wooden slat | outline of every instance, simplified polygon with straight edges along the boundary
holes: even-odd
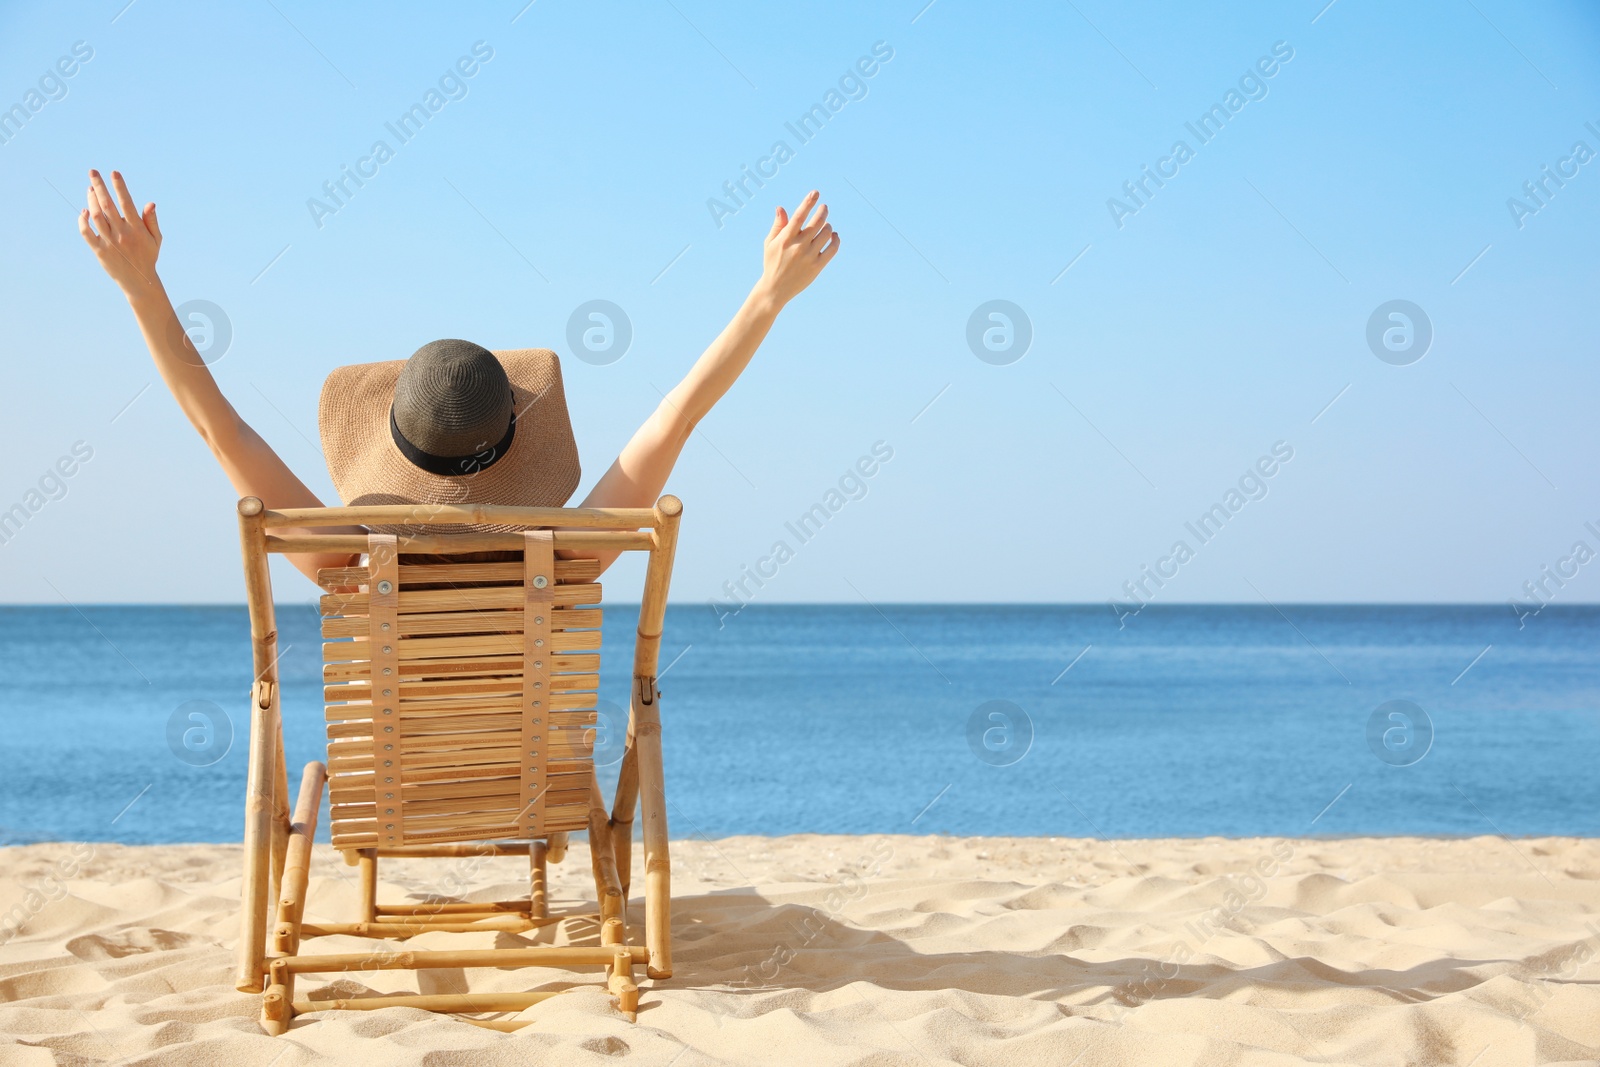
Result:
[[[450,656],[522,654],[524,645],[520,628],[512,632],[449,636],[418,636],[408,638],[397,647],[402,661]],[[563,635],[561,643],[553,643],[552,651],[556,653],[594,652],[601,647],[599,631],[580,631]],[[324,645],[324,658],[327,662],[368,658],[367,650],[356,648],[367,643],[363,640],[331,642]]]
[[[464,803],[481,800],[493,800],[520,796],[520,780],[515,777],[500,777],[492,779],[460,783],[445,783],[421,785],[407,785],[404,791],[406,804],[413,801],[458,800]],[[341,818],[351,818],[356,808],[363,804],[371,803],[372,794],[370,788],[365,795],[349,790],[334,794],[331,800]],[[576,804],[578,789],[570,784],[556,790],[557,794],[568,795],[567,800]],[[581,776],[567,775],[562,779],[568,783]]]
[[[494,713],[516,709],[516,702],[502,698],[464,698],[459,700],[409,703],[402,705],[401,712],[408,717],[450,716],[471,713]],[[558,694],[552,698],[552,722],[564,725],[585,725],[593,723],[596,710],[597,693],[576,693],[572,694]],[[329,721],[370,721],[372,707],[368,704],[339,704],[326,707],[325,718]]]
[[[488,812],[474,812],[470,810],[450,811],[448,822],[440,816],[424,816],[415,829],[420,837],[457,829],[474,829],[478,830],[502,828],[513,818],[517,809],[516,805],[510,805],[498,811]],[[367,827],[376,828],[377,820],[370,812],[345,817],[343,807],[335,815],[335,825],[346,832],[365,832]],[[570,797],[576,795],[576,791],[566,790],[567,797],[552,800],[550,806],[557,809],[584,807],[571,801]],[[471,801],[458,801],[457,804],[469,805]],[[364,807],[352,804],[351,808]]]
[[[409,835],[412,844],[441,844],[487,840],[512,836],[515,832],[515,825],[510,823],[498,828],[471,828],[452,832],[441,831],[418,835]],[[587,805],[573,805],[566,808],[546,809],[546,833],[582,831],[587,828]],[[373,823],[367,823],[368,830],[333,833],[333,842],[336,848],[351,849],[377,847],[377,838]]]
[[[408,564],[402,561],[400,576],[402,587],[423,584],[443,583],[456,584],[483,582],[522,582],[523,564],[519,561],[487,563]],[[335,589],[366,584],[370,578],[367,567],[319,568],[318,583],[325,589]],[[555,571],[557,582],[591,582],[600,575],[599,561],[595,559],[556,560]]]
[[[467,767],[493,763],[495,757],[509,764],[521,760],[517,734],[502,731],[470,734],[455,734],[434,738],[418,738],[393,742],[394,748],[381,750],[386,762],[405,768],[407,772],[414,767],[428,765],[423,759],[454,753],[458,756],[456,766]],[[592,730],[564,730],[539,734],[541,742],[537,747],[549,752],[550,758],[560,761],[588,760],[593,752]],[[360,759],[371,762],[373,750],[369,741],[356,738],[329,743],[328,752],[335,765],[342,768],[350,761]],[[438,765],[450,766],[447,759]]]
[[[289,527],[309,529],[377,525],[400,526],[416,525],[427,526],[461,524],[591,529],[636,530],[653,528],[656,518],[651,508],[563,508],[478,504],[392,504],[307,508],[283,508],[267,510],[261,516],[262,525],[270,529]]]
[[[511,836],[515,831],[514,813],[508,812],[483,822],[466,825],[441,821],[435,826],[421,828],[408,835],[411,844],[440,843]],[[374,820],[359,820],[336,827],[334,844],[339,848],[357,847],[357,841],[364,843],[370,839],[375,840],[378,823]]]
[[[423,752],[395,757],[399,750],[381,752],[382,760],[395,764],[393,768],[377,766],[377,758],[368,750],[364,752],[354,748],[335,753],[331,744],[329,750],[329,770],[339,774],[355,771],[382,771],[385,776],[391,776],[394,769],[403,770],[406,782],[429,780],[425,776],[430,772],[440,773],[445,781],[462,775],[449,772],[465,772],[476,768],[482,770],[520,765],[520,747],[455,749],[444,752]],[[576,757],[551,760],[551,768],[587,767],[588,759]]]
[[[427,762],[426,757],[413,757],[413,762],[405,767],[404,776],[407,783],[455,781],[509,774],[514,762],[487,760],[462,760],[452,764],[446,761],[440,766],[413,765]],[[329,756],[330,779],[350,774],[371,774],[374,781],[380,774],[386,777],[393,776],[393,767],[381,767],[372,754]],[[552,773],[584,773],[591,767],[590,760],[570,760],[552,761]],[[384,761],[394,763],[394,752],[382,752]]]
[[[409,737],[427,736],[431,733],[447,733],[514,729],[519,720],[514,711],[506,711],[442,717],[434,719],[419,720],[405,726],[402,736]],[[327,734],[330,741],[365,737],[369,731],[364,730],[364,720],[328,724]]]
[[[515,796],[518,792],[518,780],[514,777],[504,777],[466,782],[407,785],[405,793],[408,804],[412,800],[435,800],[457,798]],[[359,803],[362,797],[353,790],[332,802],[341,804]]]
[[[519,652],[521,647],[522,616],[520,611],[487,612],[454,612],[400,615],[396,624],[401,636],[486,635],[517,633]],[[599,631],[595,629],[552,634],[552,650],[556,652],[590,651],[599,648]],[[321,635],[324,639],[366,635],[366,617],[326,617],[322,622]],[[559,620],[568,631],[584,627],[599,627],[601,611],[597,609],[562,609],[552,613],[559,618],[564,610],[573,614]]]
[[[524,599],[521,585],[499,585],[495,586],[409,590],[402,586],[398,610],[404,615],[433,611],[474,611],[498,609],[521,609]],[[327,594],[320,598],[320,610],[324,616],[341,615],[366,615],[369,609],[370,593]],[[554,586],[554,603],[559,607],[597,604],[601,602],[602,586],[597,583],[575,583]]]
[[[457,782],[505,776],[511,772],[494,765],[479,767],[446,768],[408,771],[406,777],[408,786],[415,784]],[[351,759],[344,761],[345,765],[337,769],[330,766],[330,790],[352,788],[364,781],[370,797],[371,785],[375,777],[372,757],[361,759]],[[576,765],[586,774],[590,765],[586,762]]]
[[[522,653],[494,656],[480,653],[475,656],[437,656],[426,659],[409,659],[403,655],[400,678],[421,677],[430,673],[447,673],[457,669],[459,665],[482,664],[502,665],[507,664],[522,664]],[[367,670],[368,666],[364,647],[361,655],[343,659],[350,654],[343,650],[351,645],[366,645],[367,641],[333,641],[334,648],[339,648],[338,653],[328,656],[322,670],[323,681],[347,681],[346,670]],[[569,653],[550,657],[550,664],[556,673],[594,673],[600,671],[600,657],[593,653]]]
[[[405,725],[403,732],[396,735],[408,739],[420,739],[441,735],[515,729],[520,720],[513,709],[508,711],[432,717],[426,720],[415,720]],[[327,732],[330,742],[341,742],[369,737],[370,729],[365,719],[329,724]],[[563,729],[585,729],[594,727],[595,712],[580,713],[551,713],[552,731],[558,733]]]
[[[448,534],[402,534],[398,536],[398,549],[403,554],[444,555],[485,551],[519,551],[522,546],[522,535],[518,533],[473,532]],[[562,551],[597,552],[651,550],[656,542],[652,532],[559,530],[554,533],[556,549]],[[367,552],[366,535],[266,534],[265,547],[269,553],[338,553],[359,554]]]
[[[487,676],[458,679],[416,680],[402,681],[397,698],[401,701],[435,700],[451,696],[475,696],[506,693],[521,695],[524,683],[522,677]],[[327,704],[371,701],[371,682],[353,681],[324,687],[324,699]],[[565,674],[553,676],[550,681],[552,694],[597,690],[598,675]]]

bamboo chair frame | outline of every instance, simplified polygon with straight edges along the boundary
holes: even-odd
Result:
[[[238,505],[255,674],[251,700],[241,935],[237,952],[236,988],[262,995],[262,1025],[270,1035],[283,1034],[297,1013],[410,1006],[438,1012],[479,1013],[519,1011],[557,992],[381,996],[331,1001],[294,1001],[296,974],[382,969],[604,965],[609,989],[630,1021],[638,1008],[634,966],[642,964],[652,980],[671,977],[670,869],[656,678],[660,643],[682,503],[668,494],[652,508],[590,509],[407,505],[268,510],[257,497],[244,497]],[[396,529],[395,553],[442,555],[523,549],[531,543],[523,532],[434,531],[453,524],[492,524],[547,531],[551,551],[615,550],[648,552],[634,655],[632,696],[625,751],[609,813],[589,756],[586,819],[598,901],[598,946],[425,951],[388,950],[351,954],[301,955],[301,939],[336,934],[402,939],[424,932],[524,931],[582,916],[548,916],[546,865],[564,858],[568,830],[508,841],[475,834],[472,818],[444,843],[342,848],[346,862],[359,868],[363,914],[356,923],[320,924],[303,922],[312,846],[324,792],[332,796],[328,766],[337,764],[330,739],[330,764],[307,763],[292,813],[283,744],[276,628],[268,561],[271,552],[368,552],[368,536],[307,532],[326,527],[375,526]],[[531,864],[528,900],[381,906],[376,899],[378,860],[385,857],[528,855]],[[645,913],[643,944],[629,940],[626,923],[635,811],[643,809]],[[465,1019],[478,1025],[509,1032],[525,1022]],[[370,699],[377,652],[369,648],[367,691]]]

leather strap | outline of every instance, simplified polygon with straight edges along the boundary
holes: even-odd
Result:
[[[525,531],[523,695],[521,705],[521,791],[523,805],[518,819],[519,837],[531,838],[544,836],[551,695],[553,652],[551,641],[555,586],[553,536],[550,530]]]
[[[374,761],[374,799],[376,807],[378,841],[386,847],[405,843],[402,801],[402,775],[399,722],[400,671],[398,614],[399,596],[399,559],[395,534],[368,534],[369,598],[369,639],[370,645],[372,730]]]

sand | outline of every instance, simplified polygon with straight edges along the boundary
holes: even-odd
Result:
[[[506,1035],[412,1009],[306,1015],[281,1039],[260,1032],[257,998],[234,991],[230,980],[240,887],[238,846],[33,845],[0,850],[0,1064],[297,1064],[326,1061],[381,1064],[977,1064],[1474,1064],[1597,1063],[1600,1054],[1600,842],[1572,839],[1097,840],[810,835],[675,843],[677,975],[667,983],[644,982],[637,1024],[619,1017],[593,971],[441,970],[423,979],[426,992],[577,987],[520,1014],[531,1025]],[[379,899],[443,892],[490,900],[525,891],[522,862],[501,860],[388,862]],[[330,922],[354,918],[354,871],[319,845],[308,914]],[[300,995],[418,990],[405,972],[372,972],[301,984]],[[586,851],[578,842],[552,879],[558,910],[592,898]],[[450,943],[469,948],[522,942],[513,934],[469,933]],[[369,942],[325,937],[316,950],[348,951]],[[431,933],[410,943],[424,949],[454,936]]]

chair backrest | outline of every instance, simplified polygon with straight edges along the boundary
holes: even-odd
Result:
[[[249,582],[259,682],[269,680],[276,705],[276,652],[263,646],[262,631],[275,643],[265,552],[351,552],[366,556],[358,565],[320,570],[324,672],[332,840],[343,849],[531,838],[587,828],[601,644],[600,563],[594,558],[557,559],[557,553],[639,549],[649,553],[634,668],[653,685],[679,511],[677,499],[665,496],[655,509],[545,509],[478,507],[396,506],[264,511],[242,517]],[[393,532],[362,535],[308,533],[314,527],[365,525]],[[448,524],[493,524],[500,531],[435,532]]]

